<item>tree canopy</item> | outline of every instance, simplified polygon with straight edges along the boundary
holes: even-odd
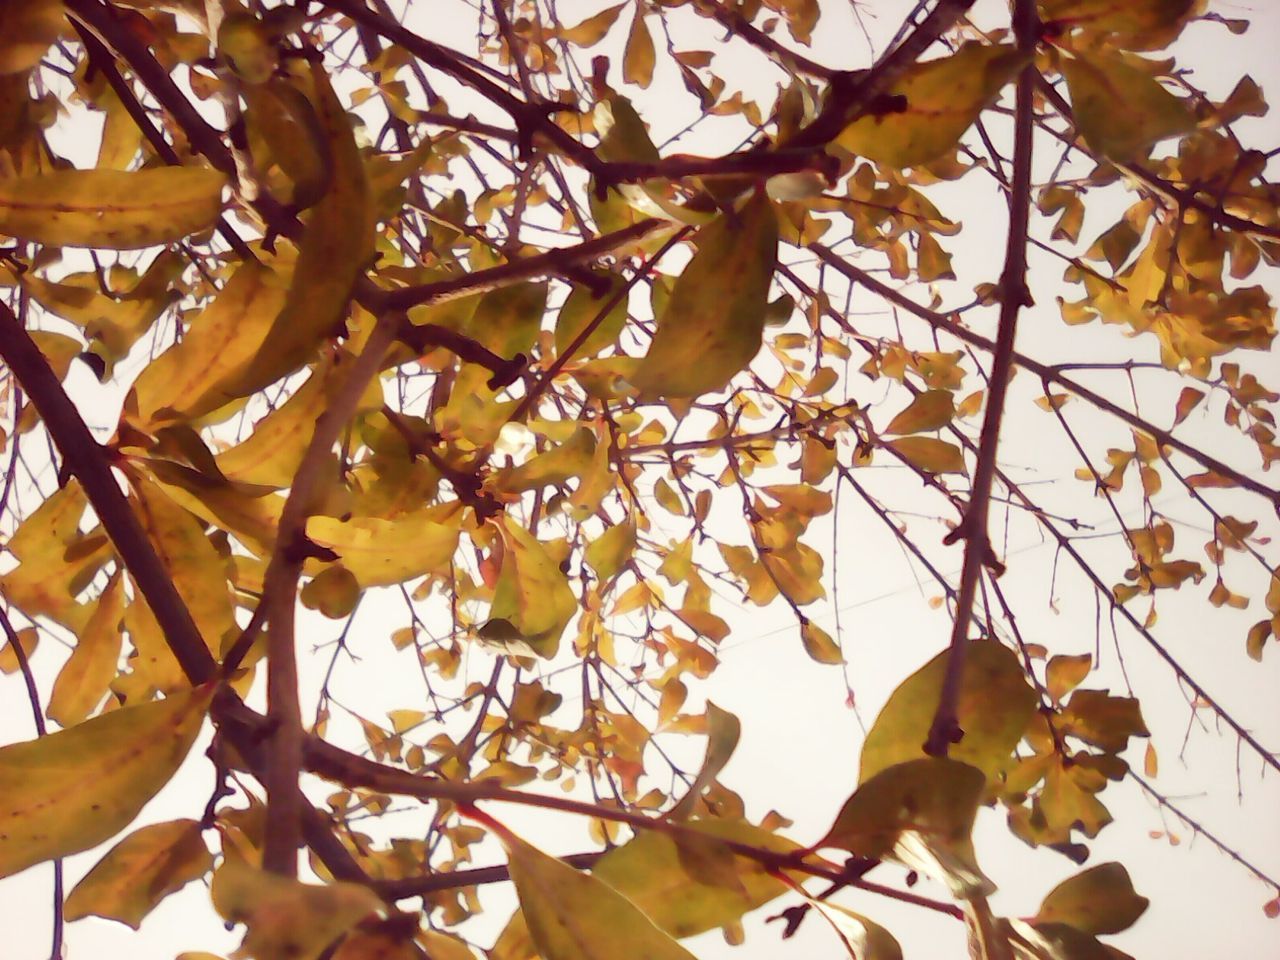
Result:
[[[1149,905],[1124,864],[1090,859],[1099,832],[1149,827],[1113,821],[1114,797],[1132,791],[1259,880],[1256,909],[1280,914],[1275,874],[1161,789],[1159,743],[1214,739],[1247,789],[1280,755],[1182,644],[1189,628],[1237,671],[1268,667],[1280,628],[1274,350],[1280,199],[1262,89],[1233,54],[1250,24],[1207,0],[866,0],[466,0],[0,0],[0,401],[3,451],[0,669],[24,682],[37,730],[4,729],[0,756],[0,878],[54,861],[54,955],[67,922],[102,916],[138,928],[163,899],[197,881],[256,960],[586,960],[693,957],[684,939],[720,928],[735,943],[754,910],[772,914],[765,950],[785,957],[795,930],[823,924],[855,960],[899,960],[898,937],[875,913],[881,897],[952,917],[982,960],[1106,960]],[[825,666],[862,723],[851,638],[866,669],[897,642],[842,621],[855,569],[882,566],[889,548],[917,575],[937,633],[858,736],[826,747],[854,789],[819,798],[829,827],[804,831],[752,801],[767,768],[725,770],[753,717],[717,706],[717,666],[766,614],[784,612],[791,659]],[[993,868],[973,825],[992,818],[1042,859],[1078,865],[1059,885]],[[137,818],[186,761],[199,765],[201,791],[180,820]],[[1097,612],[1090,637],[1028,627],[1058,603]],[[522,816],[530,808],[576,822],[592,842],[572,850]],[[1002,884],[1037,890],[1038,912],[1004,917],[990,898]],[[73,888],[63,890],[62,859],[108,844]],[[517,912],[495,917],[482,890],[513,887]],[[1048,543],[1052,565],[1020,559],[1017,538]],[[413,680],[412,697],[369,667],[376,661]]]

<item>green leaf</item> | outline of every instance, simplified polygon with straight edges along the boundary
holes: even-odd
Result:
[[[722,215],[697,233],[697,252],[678,278],[647,354],[633,373],[632,382],[645,396],[688,399],[721,389],[754,358],[761,346],[770,283],[777,259],[778,225],[771,201],[761,193],[755,193],[739,213]]]
[[[694,960],[691,955],[621,893],[595,876],[579,871],[542,852],[502,828],[499,835],[509,854],[509,869],[532,940],[543,960],[615,960],[620,944],[626,944],[626,955],[633,960]]]
[[[947,154],[1027,60],[1011,46],[965,43],[956,54],[911,66],[890,92],[905,97],[906,105],[904,112],[862,117],[844,129],[834,142],[854,154],[892,167],[903,168],[927,163]]]
[[[123,638],[119,628],[125,600],[121,576],[117,571],[112,577],[97,600],[84,628],[77,637],[74,649],[56,678],[46,712],[49,718],[63,727],[70,727],[86,719],[101,702],[117,672]]]
[[[351,292],[371,253],[374,223],[367,176],[346,112],[331,87],[324,69],[313,63],[311,72],[316,112],[325,134],[333,167],[326,192],[309,212],[286,302],[258,350],[232,388],[235,393],[246,396],[302,365],[315,355],[320,344],[335,336],[347,313]]]
[[[938,430],[951,422],[955,415],[954,397],[948,390],[930,390],[916,396],[907,407],[896,415],[883,432],[890,434],[911,434]]]
[[[1022,665],[1014,652],[994,642],[978,641],[968,645],[957,701],[956,719],[965,736],[950,748],[950,757],[981,769],[991,781],[996,781],[1035,713],[1036,695],[1024,676]],[[941,693],[950,653],[944,651],[898,686],[870,729],[861,754],[860,781],[864,782],[889,766],[924,755],[923,749]]]
[[[137,930],[145,916],[166,897],[202,876],[211,869],[214,861],[202,838],[201,824],[192,820],[177,820],[141,828],[115,845],[76,886],[65,902],[65,920],[72,921],[91,915],[117,920]]]
[[[167,244],[212,226],[219,216],[225,177],[217,171],[195,167],[167,167],[128,172],[112,170],[61,170],[35,176],[0,178],[0,234],[48,245],[128,250]]]
[[[311,885],[253,868],[235,856],[228,856],[214,874],[211,890],[212,903],[219,914],[229,921],[247,925],[245,937],[237,956],[267,960],[316,960],[339,937],[365,918],[380,912],[385,905],[369,888],[353,883],[335,882],[324,885]]]
[[[0,836],[0,877],[10,876],[38,863],[91,848],[112,837],[131,822],[146,803],[166,784],[185,758],[201,726],[214,689],[210,685],[174,694],[162,701],[122,708],[43,738],[0,748],[0,821],[6,825]]]
[[[1148,907],[1150,901],[1134,892],[1128,872],[1122,864],[1111,862],[1090,868],[1060,883],[1045,897],[1035,918],[1036,923],[1064,923],[1088,934],[1111,934],[1118,933],[1132,926]]]
[[[887,445],[913,465],[929,473],[967,473],[963,454],[959,447],[946,441],[931,437],[909,436],[887,441]]]
[[[970,835],[985,789],[985,777],[981,770],[955,760],[930,757],[890,766],[864,782],[845,804],[820,847],[837,847],[868,858],[893,858],[944,883],[958,899],[987,894],[995,889],[978,866]]]
[[[1120,163],[1143,158],[1150,146],[1160,140],[1184,134],[1195,128],[1195,118],[1186,104],[1163,87],[1147,72],[1115,54],[1077,52],[1073,58],[1062,57],[1061,68],[1066,78],[1078,129],[1090,147],[1106,158]]]

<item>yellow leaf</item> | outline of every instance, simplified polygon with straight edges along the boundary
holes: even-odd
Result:
[[[316,111],[325,134],[333,167],[327,191],[310,211],[285,304],[255,355],[233,386],[238,395],[248,395],[302,365],[315,354],[319,345],[334,336],[347,311],[352,289],[371,251],[373,227],[370,192],[366,173],[348,118],[322,67],[313,63],[311,72]]]
[[[1130,49],[1155,49],[1165,46],[1177,37],[1186,21],[1206,7],[1206,0],[1041,0],[1041,16],[1047,25],[1059,20],[1066,29],[1077,28],[1088,35],[1111,38],[1117,45]]]
[[[202,838],[201,824],[192,820],[177,820],[143,827],[116,844],[76,886],[65,901],[65,920],[72,921],[91,915],[119,921],[137,930],[145,916],[164,898],[204,875],[212,866],[213,860]]]
[[[653,39],[643,16],[644,8],[637,4],[636,12],[624,51],[623,72],[624,82],[636,84],[646,89],[652,81],[656,60],[656,55]]]
[[[361,587],[378,586],[401,583],[447,567],[457,547],[461,512],[459,503],[450,502],[403,514],[393,520],[364,516],[354,516],[344,520],[325,516],[313,516],[307,521],[306,536],[316,544],[333,549]]]
[[[1061,69],[1067,80],[1077,127],[1089,146],[1108,159],[1121,163],[1141,158],[1150,146],[1160,140],[1189,132],[1195,125],[1195,117],[1184,102],[1160,85],[1150,74],[1115,54],[1077,52],[1075,57],[1061,59]]]
[[[703,792],[715,782],[716,778],[730,759],[739,741],[741,730],[741,723],[738,717],[708,701],[706,713],[707,733],[707,748],[704,760],[697,776],[685,795],[668,815],[671,819],[678,820],[688,819],[696,810],[697,803]]]
[[[267,333],[286,300],[282,280],[270,269],[251,262],[240,266],[210,305],[194,321],[184,338],[147,366],[134,383],[133,390],[140,423],[144,426],[179,420],[195,420],[223,407],[241,395],[230,389],[233,382],[261,350]]]
[[[330,619],[341,619],[347,616],[354,610],[361,595],[360,583],[341,563],[328,566],[302,587],[299,597],[304,606],[318,611]]]
[[[54,0],[8,0],[0,4],[0,75],[23,73],[39,64],[45,53],[67,26],[61,3]]]
[[[316,960],[327,947],[362,920],[381,911],[383,902],[368,888],[352,883],[335,882],[321,886],[304,884],[295,880],[257,870],[235,856],[228,856],[214,874],[211,895],[214,908],[228,921],[245,924],[247,928],[243,943],[233,956],[258,960]]]
[[[78,527],[87,503],[78,481],[73,480],[45,499],[44,503],[25,519],[6,545],[8,552],[19,561],[18,565],[0,577],[0,587],[5,597],[30,619],[40,615],[48,616],[75,631],[82,629],[89,614],[89,607],[78,602],[75,597],[112,553],[109,540],[99,533],[86,535],[79,534]]]
[[[845,804],[820,847],[834,846],[866,857],[881,858],[889,856],[944,883],[956,897],[964,898],[991,893],[996,888],[977,865],[970,832],[987,782],[982,771],[954,760],[928,757],[890,766],[864,782]]]
[[[1025,678],[1021,662],[1011,650],[991,641],[970,643],[962,672],[956,708],[957,720],[965,736],[950,748],[951,757],[983,770],[992,782],[996,782],[1035,713],[1036,694]],[[941,695],[949,654],[946,650],[911,675],[894,691],[866,737],[860,761],[860,782],[895,764],[923,756],[923,746]]]
[[[1147,909],[1150,901],[1134,892],[1128,871],[1119,863],[1112,862],[1097,865],[1058,884],[1043,900],[1035,920],[1039,923],[1064,923],[1087,934],[1115,934],[1130,928]]]
[[[177,693],[163,701],[122,708],[43,738],[0,748],[0,821],[6,825],[0,840],[0,877],[12,875],[40,862],[85,850],[105,841],[124,828],[171,777],[188,754],[213,694],[212,685]]]
[[[801,635],[803,644],[806,651],[811,658],[820,663],[835,664],[843,663],[844,659],[842,651],[829,634],[810,620],[803,620],[801,624]]]
[[[134,477],[137,510],[143,527],[156,550],[157,555],[183,600],[211,653],[217,658],[225,640],[238,634],[225,562],[203,531],[203,525],[190,513],[173,501],[155,482],[140,474]],[[139,594],[133,605],[146,604]]]
[[[590,540],[585,549],[585,559],[601,581],[607,581],[621,570],[630,559],[636,540],[636,532],[633,524],[626,522],[607,528],[604,532]]]
[[[621,292],[625,282],[614,274],[595,274],[602,280],[607,281],[607,289],[598,298],[586,285],[575,285],[559,312],[555,330],[556,352],[562,355],[585,328],[595,321],[601,309]],[[628,298],[624,294],[586,338],[573,355],[584,358],[593,356],[614,345],[627,320]]]
[[[947,154],[1025,62],[1025,56],[1008,46],[967,43],[955,55],[915,64],[890,91],[906,99],[904,112],[862,117],[844,129],[834,142],[850,152],[898,169],[927,163]]]
[[[966,473],[966,468],[962,452],[956,445],[935,438],[910,436],[888,441],[887,445],[898,453],[911,464],[927,472],[934,473]]]
[[[549,286],[544,281],[501,287],[489,291],[482,296],[462,331],[498,355],[508,358],[530,351],[540,329]]]
[[[777,257],[778,223],[771,201],[761,193],[755,193],[740,212],[723,214],[698,232],[696,253],[677,280],[649,349],[630,379],[643,394],[671,398],[690,398],[721,389],[752,360],[760,349],[771,281]]]
[[[916,396],[907,407],[895,416],[884,432],[890,434],[911,434],[937,430],[951,422],[955,415],[954,398],[948,390],[930,390]]]
[[[560,29],[560,37],[567,42],[583,47],[589,47],[599,42],[618,19],[620,13],[627,4],[623,3],[606,9],[572,26]]]
[[[642,911],[609,885],[534,848],[506,830],[499,828],[499,835],[509,854],[509,869],[533,943],[544,960],[612,960],[617,957],[619,944],[626,944],[626,955],[633,960],[693,960],[693,956],[653,923]]]
[[[87,718],[102,700],[116,674],[123,640],[119,627],[124,607],[124,593],[121,575],[117,572],[108,583],[96,603],[85,627],[78,635],[75,648],[55,680],[47,711],[48,717],[63,727],[69,727]]]
[[[316,422],[330,403],[334,389],[344,378],[332,375],[335,369],[341,371],[344,361],[349,362],[349,354],[338,353],[339,362],[330,357],[316,365],[307,381],[292,394],[287,401],[256,422],[252,433],[242,442],[218,455],[216,461],[223,475],[232,481],[283,488],[291,486],[297,469],[314,434]],[[375,379],[371,381],[356,408],[358,413],[380,408],[383,400],[381,383]]]
[[[1055,700],[1060,700],[1083,681],[1092,668],[1092,656],[1087,654],[1073,656],[1061,655],[1052,657],[1046,667],[1046,689]]]
[[[0,673],[6,674],[12,674],[21,669],[21,661],[17,652],[14,648],[12,640],[6,640],[0,650]],[[16,630],[19,648],[28,662],[39,642],[39,635],[37,629],[32,627]]]
[[[533,534],[505,518],[500,528],[504,545],[502,565],[494,591],[489,620],[480,630],[480,637],[514,649],[523,647],[537,656],[551,658],[558,649],[561,636],[578,608],[577,600],[557,562]]]
[[[123,249],[137,249],[169,243],[210,227],[219,217],[225,177],[215,170],[195,167],[167,167],[128,172],[112,170],[61,170],[34,176],[0,179],[0,234],[49,245]]]

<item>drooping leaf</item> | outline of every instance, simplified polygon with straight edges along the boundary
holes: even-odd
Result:
[[[736,749],[741,730],[740,720],[733,714],[720,708],[708,701],[706,710],[708,739],[706,755],[696,778],[685,795],[669,814],[672,819],[678,820],[690,817],[695,811],[697,802],[703,791],[713,783]]]
[[[195,420],[231,403],[242,395],[230,386],[258,353],[286,298],[282,279],[270,269],[251,262],[240,265],[211,304],[195,319],[184,338],[147,366],[132,385],[139,420],[143,426],[182,420]]]
[[[947,886],[959,899],[988,894],[995,888],[978,867],[970,833],[986,786],[983,771],[955,760],[930,757],[889,766],[865,781],[845,804],[820,846],[835,846],[866,857],[881,858],[891,856],[911,868],[920,870]]]
[[[514,523],[505,522],[501,527],[504,549],[501,569],[494,591],[489,620],[480,631],[481,638],[515,650],[524,649],[538,656],[549,658],[555,655],[565,628],[578,610],[578,604],[563,572],[541,542],[526,530]]]
[[[354,883],[334,882],[323,885],[311,885],[256,869],[235,855],[228,855],[214,874],[210,895],[215,909],[228,921],[247,926],[244,941],[235,956],[258,960],[316,960],[332,943],[362,920],[378,913],[383,907],[382,901],[368,888]]]
[[[105,841],[123,829],[170,778],[184,759],[198,732],[213,693],[212,685],[176,693],[163,701],[126,707],[39,739],[0,748],[0,821],[6,825],[0,836],[0,877],[12,875],[40,862],[85,850]]]
[[[1021,664],[1013,651],[993,642],[971,642],[967,649],[957,702],[956,720],[965,735],[949,749],[950,757],[978,768],[994,781],[1008,761],[1034,713],[1036,701],[1035,691],[1026,681]],[[861,754],[860,783],[897,763],[923,756],[923,748],[938,704],[950,654],[945,650],[899,685],[869,731]]]
[[[218,218],[226,178],[216,170],[194,167],[166,167],[129,172],[114,170],[62,170],[35,176],[0,179],[0,234],[48,245],[103,248],[123,250],[150,247],[175,241],[210,227]]]
[[[797,892],[804,896],[807,902],[831,927],[849,954],[851,960],[903,960],[901,946],[893,935],[884,927],[867,917],[831,901],[810,896],[802,887],[797,887]]]
[[[112,577],[97,600],[84,628],[78,635],[71,655],[56,678],[46,712],[49,718],[63,727],[70,727],[86,719],[103,699],[116,672],[123,639],[119,628],[125,600],[121,575],[117,572]]]
[[[930,162],[946,154],[1025,63],[1025,57],[1010,46],[967,43],[953,55],[913,65],[890,92],[906,98],[905,111],[864,117],[842,130],[835,143],[852,153],[892,167],[911,167]]]
[[[615,957],[619,943],[626,943],[627,956],[640,960],[692,960],[692,955],[661,929],[633,903],[598,877],[575,869],[525,843],[505,829],[499,835],[508,852],[510,872],[533,943],[544,960],[604,960]]]
[[[622,289],[624,281],[610,273],[602,277],[608,281],[607,289],[598,297],[585,285],[576,285],[561,308],[557,319],[555,334],[557,352],[563,354],[583,331],[596,320],[600,312]],[[623,295],[586,338],[575,352],[574,357],[589,358],[614,345],[627,319],[628,300]]]
[[[1046,689],[1055,700],[1060,700],[1083,681],[1092,668],[1092,655],[1085,654],[1076,656],[1060,655],[1051,658],[1046,667]]]
[[[176,503],[154,482],[142,474],[133,480],[139,518],[172,582],[177,589],[211,653],[218,658],[224,641],[238,633],[224,561],[203,531],[201,522]],[[133,607],[146,602],[139,594],[133,601]]]
[[[1149,146],[1160,140],[1186,133],[1194,127],[1195,119],[1186,104],[1163,87],[1146,71],[1134,66],[1117,54],[1077,52],[1076,56],[1062,59],[1062,70],[1067,81],[1077,125],[1089,146],[1108,159],[1122,163],[1142,157]]]
[[[120,921],[136,930],[149,912],[164,898],[204,875],[212,867],[213,859],[202,838],[200,823],[192,820],[177,820],[144,827],[134,832],[114,846],[72,890],[65,903],[65,918],[69,921],[92,915]]]
[[[623,77],[628,84],[634,83],[642,88],[647,88],[652,81],[656,60],[656,53],[653,39],[645,20],[643,7],[638,5],[625,48],[623,62]]]
[[[583,20],[574,26],[561,28],[560,37],[567,42],[584,47],[592,46],[601,40],[617,20],[621,12],[627,5],[623,3],[610,7]]]
[[[1060,883],[1043,899],[1035,923],[1063,923],[1089,934],[1114,934],[1129,928],[1147,909],[1150,901],[1134,892],[1128,872],[1122,864],[1111,862],[1092,867]]]
[[[697,251],[676,282],[649,349],[630,380],[645,395],[671,398],[694,397],[720,389],[753,359],[761,346],[769,288],[777,256],[778,226],[772,203],[758,192],[735,215],[725,214],[698,232]]]
[[[806,619],[801,624],[801,636],[804,647],[809,656],[819,663],[835,664],[844,663],[844,655],[840,648],[826,631],[810,620]]]
[[[336,335],[347,310],[352,290],[371,251],[373,226],[370,193],[365,169],[346,112],[331,87],[324,69],[314,63],[310,74],[314,92],[314,105],[327,141],[333,168],[326,192],[310,210],[285,304],[260,346],[234,384],[234,392],[244,396],[271,383],[311,359],[321,343]]]

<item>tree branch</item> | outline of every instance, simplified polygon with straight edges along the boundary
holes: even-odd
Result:
[[[946,756],[950,745],[964,737],[956,719],[956,710],[968,641],[969,624],[981,570],[993,559],[988,529],[988,512],[996,468],[999,433],[1012,369],[1017,323],[1021,308],[1032,303],[1027,286],[1027,241],[1031,192],[1031,173],[1034,139],[1033,110],[1036,70],[1030,63],[1019,74],[1016,89],[1012,186],[1009,198],[1009,221],[1004,270],[999,284],[1000,314],[981,436],[968,507],[961,523],[948,538],[949,543],[963,537],[966,541],[962,571],[958,588],[948,660],[940,697],[923,750],[932,756]],[[1014,29],[1020,51],[1033,52],[1038,39],[1038,20],[1033,0],[1017,0],[1014,12]]]
[[[1180,439],[1171,432],[1123,408],[1051,366],[1014,350],[1012,356],[1015,363],[1043,380],[1067,390],[1099,409],[1116,417],[1131,427],[1149,435],[1160,444],[1176,450],[1207,469],[1227,478],[1240,487],[1261,496],[1280,509],[1280,492]],[[915,303],[896,290],[859,268],[847,262],[821,243],[813,242],[807,247],[824,263],[897,306],[965,343],[990,352],[996,349],[995,343],[944,315]]]

